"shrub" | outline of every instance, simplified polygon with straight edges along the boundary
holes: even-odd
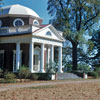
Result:
[[[46,69],[47,73],[56,73],[57,71],[56,66],[58,65],[55,63],[50,63],[46,65],[47,71]],[[49,69],[48,67],[49,65]]]
[[[88,73],[90,71],[90,67],[88,65],[84,64],[79,64],[78,66],[78,70],[79,70],[84,73]]]
[[[16,76],[14,73],[6,72],[4,75],[4,81],[7,83],[12,83],[16,82],[16,78],[15,80]]]
[[[94,72],[89,72],[89,76],[93,76],[94,78],[98,78],[98,72],[92,71]]]
[[[20,79],[21,82],[23,78],[24,79],[25,79],[26,82],[26,78],[28,78],[29,77],[31,72],[30,72],[29,68],[25,66],[21,66],[19,70],[18,71],[18,76]]]
[[[65,72],[72,72],[73,70],[73,66],[70,64],[66,64],[65,68],[64,66]]]
[[[39,76],[36,74],[31,74],[31,79],[34,80],[38,80]]]
[[[40,73],[39,76],[39,78],[37,79],[42,80],[50,80],[51,79],[50,76],[52,74],[48,73]]]
[[[100,77],[100,67],[98,67],[95,69],[95,73],[96,71],[98,73],[98,77]]]
[[[3,71],[4,70],[0,69],[0,79],[3,75]]]

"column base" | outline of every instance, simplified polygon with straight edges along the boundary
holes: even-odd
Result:
[[[44,72],[46,71],[43,70],[39,71],[39,73],[46,73]]]
[[[31,73],[37,73],[35,71],[31,71]]]
[[[59,73],[63,73],[63,71],[61,70],[56,71]]]

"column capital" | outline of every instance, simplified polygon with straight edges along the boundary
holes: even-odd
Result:
[[[17,41],[16,44],[20,44],[20,41]]]

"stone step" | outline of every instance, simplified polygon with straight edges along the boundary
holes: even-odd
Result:
[[[80,79],[82,78],[77,75],[72,73],[57,73],[56,79],[59,80],[74,79]]]

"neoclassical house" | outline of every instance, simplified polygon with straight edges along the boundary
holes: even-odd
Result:
[[[42,73],[46,72],[46,64],[52,63],[54,62],[54,48],[56,47],[58,48],[58,52],[55,52],[56,53],[58,54],[58,72],[62,73],[62,44],[64,41],[63,35],[62,32],[59,31],[54,28],[51,24],[45,25],[42,24],[42,20],[37,13],[32,10],[31,9],[18,4],[15,5],[7,6],[0,9],[1,13],[0,11],[0,69],[1,67],[4,71],[6,70],[16,72],[22,64],[23,65],[28,66],[31,72],[34,73]]]

